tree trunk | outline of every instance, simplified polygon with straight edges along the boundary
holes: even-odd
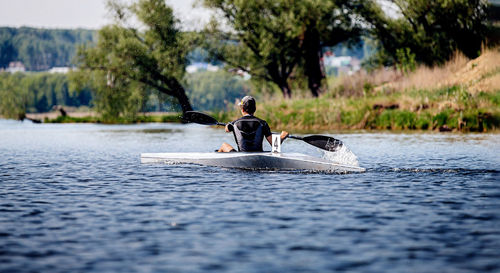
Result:
[[[304,69],[304,73],[308,79],[308,86],[311,92],[314,97],[318,97],[324,91],[322,88],[322,81],[326,78],[323,65],[321,47],[319,34],[316,29],[309,29],[305,34],[304,43],[305,65]]]
[[[181,108],[184,114],[187,111],[192,111],[193,109],[191,105],[190,101],[186,94],[185,90],[181,84],[176,80],[175,79],[171,79],[165,84],[169,87],[167,88],[159,88],[159,91],[168,95],[171,96],[175,97],[178,101]]]
[[[174,96],[178,101],[180,105],[183,112],[184,113],[187,111],[192,111],[193,109],[189,100],[189,99],[186,94],[185,90],[179,82],[175,80],[175,81],[171,83],[170,88],[172,89],[172,93],[170,95]]]
[[[280,89],[285,99],[291,98],[291,89],[289,85],[287,80],[288,76],[285,77],[277,68],[277,66],[268,66],[267,69],[269,72],[270,78]]]
[[[291,97],[291,90],[289,85],[287,81],[285,80],[283,80],[278,83],[279,88],[280,88],[285,99],[290,99]]]
[[[181,89],[177,91],[175,96],[177,99],[180,105],[183,112],[184,113],[187,111],[192,111],[193,109],[190,103],[189,99],[186,94],[184,88],[181,87]]]

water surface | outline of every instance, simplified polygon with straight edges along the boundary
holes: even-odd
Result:
[[[494,134],[440,134],[346,133],[332,135],[344,141],[367,171],[361,174],[337,174],[282,172],[256,172],[187,165],[140,164],[140,152],[212,152],[223,141],[232,143],[231,135],[217,129],[194,125],[163,124],[123,125],[100,125],[34,124],[0,120],[0,272],[326,272],[333,271],[368,272],[500,272],[500,137]],[[320,155],[317,150],[301,141],[287,140],[282,147],[283,151]]]

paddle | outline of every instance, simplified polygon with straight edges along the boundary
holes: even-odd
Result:
[[[183,114],[182,118],[184,121],[189,122],[196,123],[204,125],[217,125],[224,126],[227,124],[218,122],[216,119],[208,115],[201,112],[193,111],[187,111]]]
[[[340,148],[344,144],[340,140],[330,137],[322,135],[314,135],[302,137],[290,135],[287,137],[294,139],[301,140],[307,143],[316,147],[324,150],[333,152]],[[214,118],[208,115],[201,112],[193,111],[186,111],[182,117],[184,121],[189,122],[196,123],[204,125],[214,125],[225,126],[225,123],[221,123]]]

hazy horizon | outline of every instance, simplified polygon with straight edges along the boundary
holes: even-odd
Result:
[[[10,0],[0,0],[0,27],[23,27],[46,28],[73,29],[79,28],[90,29],[98,29],[111,22],[108,15],[105,5],[106,0],[87,0],[83,1],[79,0],[18,0],[14,1]],[[175,15],[180,19],[187,28],[199,28],[202,23],[208,20],[209,16],[208,10],[199,7],[195,8],[192,7],[194,0],[168,0],[167,4],[171,6],[174,10]]]

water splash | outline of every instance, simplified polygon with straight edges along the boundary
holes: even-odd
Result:
[[[339,147],[339,148],[334,151],[329,151],[321,150],[323,153],[323,158],[328,160],[334,162],[347,165],[355,166],[359,167],[359,164],[357,156],[344,144],[340,146]]]

